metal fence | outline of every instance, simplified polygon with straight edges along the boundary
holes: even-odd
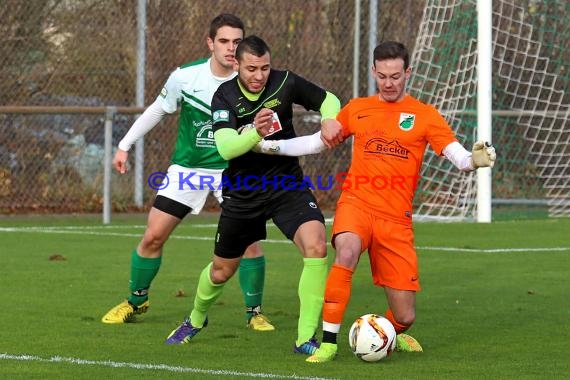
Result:
[[[114,148],[135,119],[137,101],[137,40],[137,6],[141,4],[135,0],[39,0],[28,2],[4,0],[1,8],[0,43],[0,212],[99,212],[103,209],[104,145],[105,106],[119,107],[113,119],[112,144]],[[273,65],[278,68],[288,68],[334,92],[344,103],[356,94],[365,95],[368,91],[368,46],[371,34],[379,40],[390,38],[404,41],[412,50],[424,5],[424,1],[296,0],[285,1],[263,0],[236,1],[232,0],[150,0],[145,3],[144,104],[150,104],[156,97],[171,71],[179,65],[209,55],[205,42],[210,20],[221,12],[234,13],[244,20],[247,34],[259,34],[271,45]],[[143,177],[168,167],[176,133],[176,117],[169,117],[145,136]],[[307,174],[337,172],[346,169],[351,148],[347,146],[321,155],[301,158]],[[134,198],[134,174],[132,170],[128,175],[112,174],[112,211],[141,210]],[[313,132],[319,126],[310,114],[299,112],[295,119],[298,135]],[[324,209],[332,208],[339,194],[334,191],[316,193]],[[145,185],[142,209],[147,208],[155,192]],[[215,201],[209,201],[207,207],[216,208]],[[355,51],[355,41],[359,41],[359,47]]]

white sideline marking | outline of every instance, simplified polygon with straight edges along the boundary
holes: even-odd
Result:
[[[91,226],[42,226],[20,227],[16,227],[14,228],[41,230],[43,229],[48,230],[58,229],[67,230],[74,230],[97,229],[145,229],[147,225],[95,225]],[[183,225],[191,228],[217,228],[217,224],[187,224]],[[325,224],[329,225],[332,224],[333,218],[325,218]],[[271,221],[266,224],[273,227],[275,226]]]
[[[92,231],[93,228],[104,229],[116,229],[117,227],[126,228],[139,228],[143,229],[147,226],[131,226],[70,226],[48,227],[41,226],[33,227],[0,227],[0,232],[40,233],[53,234],[87,235],[117,237],[142,237],[142,233],[127,233],[100,231]],[[570,247],[559,247],[519,248],[505,248],[487,249],[469,248],[449,247],[417,246],[416,250],[472,253],[507,253],[530,252],[559,252],[570,251]],[[175,235],[171,235],[169,239],[188,240],[213,241],[213,237],[199,236]],[[264,243],[275,244],[290,244],[291,242],[286,239],[268,239],[263,241]],[[216,228],[218,225],[210,224],[204,224],[200,225],[191,225],[192,228],[198,226],[201,228]]]
[[[280,379],[318,380],[332,380],[331,378],[315,377],[292,375],[281,375],[268,373],[246,372],[242,372],[227,370],[212,370],[188,367],[174,366],[163,364],[150,364],[107,361],[99,361],[65,357],[57,356],[53,356],[49,358],[44,358],[32,355],[11,355],[3,352],[0,356],[0,360],[9,360],[32,361],[55,363],[68,363],[82,365],[98,365],[107,367],[122,368],[131,368],[139,370],[162,370],[171,372],[186,373],[198,373],[206,375],[225,376],[237,376],[257,378]]]
[[[423,250],[455,252],[464,252],[487,253],[503,253],[526,252],[551,252],[570,251],[570,247],[561,247],[539,248],[506,248],[488,249],[484,249],[448,247],[430,247],[416,247],[417,250]]]
[[[36,228],[32,227],[10,227],[6,228],[0,227],[0,232],[12,232],[35,233],[57,234],[78,235],[108,236],[123,237],[136,237],[141,238],[143,233],[129,233],[107,232],[103,232],[79,230],[70,230],[72,229],[59,230],[55,228],[46,228],[40,227]],[[191,240],[214,241],[213,237],[197,236],[193,236],[171,235],[169,239]],[[262,241],[267,243],[286,244],[290,244],[290,241],[285,239],[269,239]]]

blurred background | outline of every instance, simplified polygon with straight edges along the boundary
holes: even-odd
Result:
[[[180,65],[209,55],[206,40],[210,20],[222,11],[237,14],[246,24],[246,34],[259,34],[271,46],[273,67],[290,69],[337,94],[343,105],[354,96],[366,96],[374,92],[370,77],[370,52],[378,42],[391,39],[403,41],[411,52],[413,73],[408,92],[439,109],[468,149],[476,138],[476,103],[477,1],[464,0],[433,1],[429,0],[240,0],[36,0],[32,1],[2,0],[0,32],[0,213],[101,213],[103,202],[105,106],[120,107],[112,116],[112,147],[116,146],[144,106],[153,102],[171,72]],[[568,20],[569,0],[495,0],[493,8],[493,44],[493,140],[500,158],[492,173],[493,212],[497,217],[570,216],[570,128],[568,124],[570,105],[569,85],[570,39]],[[415,204],[418,216],[447,220],[467,220],[476,217],[476,176],[456,172],[449,163],[428,152]],[[167,170],[176,135],[177,115],[170,116],[145,136],[139,178],[133,169],[126,175],[112,174],[111,212],[147,211],[156,192],[145,183],[150,173]],[[308,176],[330,176],[349,169],[350,143],[333,150],[300,159]],[[315,132],[319,127],[319,117],[299,108],[294,125],[299,135]],[[315,191],[323,209],[334,210],[338,189]],[[132,149],[129,162],[134,169],[136,153]],[[212,199],[206,206],[212,211],[219,207]]]

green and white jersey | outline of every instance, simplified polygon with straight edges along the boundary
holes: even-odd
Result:
[[[227,163],[219,154],[216,148],[212,130],[211,109],[211,101],[214,93],[221,84],[235,77],[236,73],[224,78],[214,76],[210,68],[210,59],[201,59],[179,67],[171,74],[157,99],[163,110],[168,113],[174,113],[180,104],[181,109],[179,119],[177,140],[171,162],[187,168],[226,169]]]

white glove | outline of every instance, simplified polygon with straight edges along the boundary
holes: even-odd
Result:
[[[263,139],[250,150],[256,153],[260,153],[273,155],[278,153],[280,151],[280,147],[278,141],[272,140],[267,140]],[[252,124],[248,124],[243,126],[238,129],[238,133],[241,134],[245,133],[252,129],[255,129],[255,126]]]
[[[266,154],[273,155],[277,154],[280,150],[279,142],[275,140],[268,140],[262,139],[260,142],[255,145],[252,149],[253,152]]]
[[[493,167],[496,159],[496,152],[494,147],[487,142],[481,141],[477,141],[473,146],[472,151],[472,155],[471,159],[473,168],[475,169],[483,167]]]

